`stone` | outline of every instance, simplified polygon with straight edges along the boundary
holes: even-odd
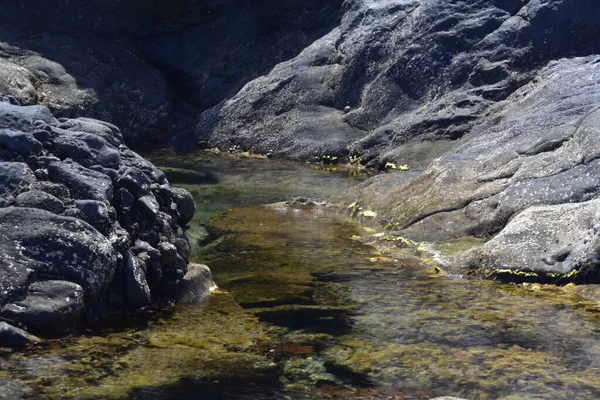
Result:
[[[208,266],[201,264],[191,263],[187,273],[181,281],[176,287],[174,297],[177,302],[186,304],[190,304],[202,302],[211,292],[217,289],[217,287],[212,278],[212,274]]]
[[[35,79],[32,73],[26,69],[4,59],[0,59],[0,93],[11,93],[15,100],[21,105],[34,105],[37,101],[37,94],[33,83]]]
[[[175,202],[177,205],[177,209],[179,213],[179,217],[178,221],[182,224],[186,224],[191,221],[195,213],[196,209],[196,205],[194,201],[193,196],[186,190],[182,188],[172,188],[172,191]]]
[[[56,214],[60,214],[64,212],[65,207],[62,201],[54,196],[45,192],[37,190],[32,190],[25,192],[18,195],[15,200],[15,206],[20,207],[26,207],[42,209]]]
[[[9,249],[18,243],[19,248],[15,250],[16,254],[6,267],[23,277],[19,281],[9,280],[13,292],[17,292],[30,274],[59,277],[76,283],[83,287],[86,305],[91,306],[100,301],[112,279],[116,265],[116,257],[111,244],[106,238],[90,225],[78,219],[56,215],[44,210],[29,208],[8,207],[0,210],[0,236],[9,242],[4,245]]]
[[[35,336],[19,328],[13,326],[7,323],[2,321],[0,324],[0,346],[5,347],[21,347],[33,345],[37,344],[41,342],[41,340]]]
[[[125,170],[117,180],[117,187],[125,189],[133,195],[136,199],[148,194],[150,190],[151,181],[139,168],[131,167]]]
[[[126,253],[123,268],[123,273],[127,306],[134,308],[138,308],[146,306],[151,303],[151,292],[146,278],[146,274],[143,268],[143,262],[137,259],[130,251]]]
[[[79,211],[79,218],[88,223],[99,231],[106,234],[111,227],[114,220],[111,219],[108,206],[103,202],[95,200],[75,200],[75,206]]]
[[[500,233],[479,248],[465,253],[463,262],[470,267],[497,270],[529,271],[541,274],[553,274],[566,275],[572,272],[580,271],[582,283],[600,283],[600,271],[595,267],[600,251],[600,198],[583,203],[551,205],[530,207],[515,216]],[[591,270],[585,269],[592,266]]]
[[[149,219],[154,219],[159,211],[159,205],[155,198],[152,194],[151,194],[140,197],[137,201],[136,204],[142,215]]]
[[[64,184],[71,189],[72,193],[75,198],[84,200],[89,199],[101,201],[108,201],[112,200],[113,192],[113,187],[112,180],[106,175],[102,173],[88,169],[75,162],[54,162],[49,165],[48,170],[50,179],[55,182]]]
[[[18,194],[21,190],[26,189],[34,182],[37,180],[33,172],[27,164],[19,162],[0,162],[0,197]]]
[[[0,103],[0,129],[3,128],[10,130],[31,133],[36,130],[37,130],[33,122],[42,121],[46,123],[51,124],[56,122],[49,109],[43,106],[36,105],[28,106],[20,106],[4,103]]]
[[[36,190],[45,192],[59,199],[63,202],[68,202],[70,199],[70,193],[68,188],[63,184],[46,181],[39,181],[31,183],[30,187],[31,191]]]
[[[23,132],[7,129],[0,129],[0,145],[15,152],[23,155],[38,154],[43,150],[43,146],[30,132]]]
[[[120,153],[117,147],[111,144],[103,137],[93,133],[73,131],[63,131],[59,128],[60,135],[53,139],[53,143],[58,154],[65,158],[71,158],[77,161],[83,160],[91,165],[98,164],[105,168],[118,167],[120,164]]]
[[[24,325],[30,330],[45,333],[60,333],[74,326],[79,320],[85,310],[84,294],[81,286],[72,282],[56,280],[31,283],[28,288],[26,298],[21,301],[5,305],[0,312],[3,317],[19,322]]]

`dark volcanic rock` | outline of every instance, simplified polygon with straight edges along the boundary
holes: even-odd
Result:
[[[179,213],[179,219],[178,219],[181,224],[187,224],[191,220],[195,213],[196,209],[195,203],[191,194],[184,189],[180,188],[173,188],[172,191],[173,196],[177,205],[177,209]]]
[[[75,162],[55,162],[50,164],[48,168],[49,178],[53,181],[64,184],[71,189],[74,196],[78,199],[90,199],[102,201],[111,201],[113,194],[113,185],[110,177],[102,173],[86,168]]]
[[[40,339],[19,328],[17,328],[5,322],[0,322],[0,342],[3,346],[10,347],[21,347],[36,344],[40,342]]]
[[[19,162],[0,162],[0,197],[4,197],[8,195],[15,195],[23,189],[27,190],[28,186],[37,180],[33,172],[27,164]]]
[[[240,146],[251,151],[304,159],[322,155],[357,156],[374,166],[394,162],[421,168],[456,145],[456,140],[465,135],[490,106],[505,98],[534,77],[538,69],[551,60],[567,56],[595,54],[599,50],[595,35],[597,29],[594,21],[600,16],[600,10],[590,1],[579,2],[576,7],[569,0],[491,1],[422,1],[389,0],[376,2],[353,0],[344,2],[341,25],[314,43],[293,59],[278,65],[267,75],[250,82],[231,99],[202,114],[195,137],[223,147]]]
[[[84,295],[82,287],[75,283],[57,280],[37,282],[30,284],[25,300],[5,305],[0,312],[0,315],[13,321],[18,321],[31,330],[46,333],[50,332],[59,333],[75,325],[85,309]]]
[[[92,305],[98,302],[112,279],[114,273],[116,260],[114,251],[110,243],[103,235],[86,223],[78,219],[55,215],[41,209],[8,207],[10,208],[0,208],[0,235],[19,244],[19,249],[25,257],[38,262],[30,265],[23,265],[32,275],[61,277],[72,281],[83,287],[86,297],[86,303]]]
[[[62,201],[54,196],[45,192],[37,190],[30,190],[17,196],[15,200],[15,206],[20,207],[36,208],[52,212],[52,213],[59,214],[63,213],[64,209],[64,205]]]
[[[133,256],[132,252],[128,252],[125,256],[123,271],[123,276],[125,280],[127,305],[136,308],[145,306],[151,303],[151,294],[146,277],[146,273],[143,267],[144,263]]]
[[[11,130],[9,129],[0,129],[0,144],[6,148],[22,155],[38,154],[42,151],[43,147],[42,143],[37,140],[31,133]]]
[[[164,287],[172,288],[185,276],[189,254],[189,244],[182,227],[177,221],[181,217],[165,174],[124,145],[119,129],[108,123],[90,119],[64,119],[44,118],[48,111],[42,107],[18,107],[0,108],[0,121],[9,121],[13,126],[0,130],[1,145],[0,152],[4,160],[0,164],[0,316],[20,326],[44,334],[56,334],[72,328],[86,315],[95,316],[117,306],[130,309],[147,306],[165,294]],[[29,341],[17,329],[8,327],[1,335],[6,335],[8,344],[20,345]],[[194,212],[194,203],[189,204],[191,195],[184,190],[178,190],[183,212]],[[161,260],[161,254],[155,247],[168,248],[171,252],[166,259]],[[1,97],[18,105],[16,99]]]

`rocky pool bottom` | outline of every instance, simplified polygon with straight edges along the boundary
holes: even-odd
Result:
[[[171,306],[159,311],[148,311],[82,327],[81,332],[20,353],[5,350],[0,357],[0,398],[132,398],[136,399],[237,398],[257,399],[302,398],[344,399],[349,398],[428,399],[445,394],[471,399],[566,398],[591,399],[600,398],[600,305],[551,286],[531,285],[508,285],[441,274],[411,249],[371,246],[367,242],[380,243],[380,232],[357,225],[345,216],[321,211],[262,205],[304,194],[314,198],[330,196],[354,183],[342,173],[293,164],[247,158],[202,155],[178,157],[163,152],[150,157],[157,165],[166,166],[171,183],[185,186],[194,195],[200,209],[217,212],[237,207],[214,215],[198,213],[193,221],[203,244],[195,249],[191,259],[208,264],[220,289],[200,304]]]

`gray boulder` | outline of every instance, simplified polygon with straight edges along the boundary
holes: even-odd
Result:
[[[56,122],[49,109],[43,106],[36,105],[28,106],[21,106],[4,103],[0,103],[0,128],[9,129],[15,131],[27,132],[31,133],[36,130],[35,122],[40,121],[47,123],[52,123]]]
[[[87,305],[93,305],[100,301],[113,277],[116,264],[116,255],[108,239],[88,224],[78,219],[55,215],[41,209],[8,207],[0,209],[0,236],[19,244],[20,253],[27,259],[15,259],[12,269],[23,275],[21,282],[29,276],[54,276],[77,283],[83,288]],[[28,259],[35,261],[29,264]]]
[[[37,101],[37,93],[33,83],[35,79],[32,73],[25,68],[3,59],[0,59],[0,93],[10,93],[22,105],[34,105]]]
[[[468,266],[488,269],[492,272],[504,270],[517,271],[529,271],[544,275],[558,274],[563,275],[578,271],[582,276],[577,277],[585,281],[599,281],[600,271],[596,270],[600,253],[600,199],[590,201],[581,203],[530,207],[515,216],[500,233],[487,242],[480,248],[472,250],[462,256],[462,262]]]
[[[304,159],[329,155],[347,162],[346,156],[355,156],[374,166],[383,166],[388,162],[404,164],[420,169],[455,146],[457,140],[464,136],[492,105],[504,99],[532,78],[540,67],[552,59],[593,54],[599,49],[592,28],[600,12],[589,0],[574,6],[568,0],[492,1],[467,2],[386,0],[375,3],[364,0],[353,0],[344,2],[341,24],[292,59],[279,64],[266,75],[250,82],[232,98],[203,113],[194,137],[222,147],[238,146],[257,152]]]
[[[188,272],[178,285],[175,291],[175,300],[181,303],[189,304],[202,302],[210,293],[212,291],[216,289],[217,287],[212,278],[212,274],[207,265],[192,263],[189,266]]]
[[[30,330],[45,333],[59,333],[74,326],[79,320],[85,310],[84,294],[81,286],[72,282],[54,280],[32,283],[27,290],[27,294],[24,300],[5,305],[0,312],[2,316],[11,320],[20,322]]]
[[[72,193],[76,199],[89,199],[101,201],[111,201],[113,194],[113,184],[110,177],[102,173],[86,168],[75,162],[54,162],[49,165],[48,170],[50,180],[58,183],[62,183],[71,189]]]
[[[18,195],[15,200],[15,206],[19,207],[36,208],[48,211],[56,214],[60,214],[64,212],[64,205],[62,201],[54,196],[45,192],[37,190],[32,190],[25,192]]]
[[[376,211],[403,235],[418,241],[446,241],[473,235],[487,240],[499,234],[494,253],[517,254],[515,248],[508,244],[502,232],[512,218],[531,207],[541,205],[556,205],[586,202],[600,196],[599,154],[600,113],[596,105],[600,102],[600,69],[597,56],[554,61],[539,72],[535,80],[519,89],[505,101],[499,103],[490,110],[490,114],[472,129],[470,133],[458,142],[455,149],[435,160],[422,173],[403,180],[395,179],[403,173],[388,174],[375,180],[371,180],[350,191],[348,196],[366,208]],[[572,248],[570,256],[576,262],[551,266],[543,262],[521,263],[521,268],[547,273],[556,269],[556,273],[568,272],[581,267],[593,250],[584,247]],[[538,246],[523,247],[517,260],[525,257],[528,261],[556,257],[555,249],[546,248],[546,242],[539,236]],[[585,208],[573,208],[569,221],[587,222]],[[558,235],[580,237],[566,224],[556,223],[555,228]],[[533,244],[532,238],[520,230],[523,242]],[[490,261],[491,265],[501,268],[506,262]],[[514,224],[509,231],[513,239],[516,231]],[[539,228],[540,232],[547,230],[544,222]],[[539,253],[540,248],[545,248],[547,253]],[[532,229],[536,229],[533,223],[527,223]],[[512,263],[510,268],[517,268],[517,264]],[[489,253],[489,245],[483,253]]]
[[[21,190],[26,190],[31,184],[37,180],[33,172],[26,163],[18,162],[0,162],[0,197],[18,194]]]
[[[0,322],[0,342],[2,346],[13,347],[22,347],[39,343],[41,340],[33,335],[19,328],[13,326],[5,322]]]
[[[35,138],[31,133],[12,130],[10,129],[0,129],[0,145],[19,154],[25,155],[38,154],[44,149],[42,143]]]
[[[196,205],[192,196],[188,191],[182,188],[173,188],[172,191],[173,197],[177,205],[177,209],[179,213],[179,217],[178,221],[182,224],[187,224],[193,217],[195,213],[196,209]]]

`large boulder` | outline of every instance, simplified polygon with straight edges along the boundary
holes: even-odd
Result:
[[[26,163],[18,162],[0,162],[0,197],[10,196],[18,193],[23,190],[27,190],[31,184],[37,180],[33,172]]]
[[[45,333],[59,333],[74,326],[79,320],[86,307],[84,300],[84,293],[81,286],[72,282],[55,280],[32,283],[28,288],[25,299],[17,302],[5,305],[0,312],[0,315],[13,321],[18,321],[30,330]]]
[[[396,179],[401,173],[389,174],[362,184],[347,194],[365,208],[375,210],[403,235],[418,241],[447,241],[469,236],[489,239],[497,235],[485,248],[484,253],[489,255],[493,245],[495,257],[483,257],[493,267],[560,273],[568,273],[590,263],[594,250],[585,246],[571,249],[566,263],[555,263],[551,268],[547,263],[531,261],[555,257],[560,250],[547,248],[543,235],[523,236],[523,243],[530,243],[519,250],[505,242],[507,237],[515,238],[515,232],[526,225],[515,225],[524,221],[534,231],[545,232],[548,227],[546,218],[541,218],[540,211],[529,211],[521,218],[519,213],[534,206],[550,205],[555,206],[586,202],[600,197],[600,165],[599,161],[600,115],[597,104],[600,100],[600,69],[598,56],[553,61],[539,72],[535,80],[519,89],[505,101],[494,106],[487,117],[473,127],[470,134],[457,143],[456,148],[435,160],[421,173],[403,180]],[[589,224],[585,208],[565,208],[569,213],[555,212],[556,232],[571,236],[568,240],[581,236],[574,231],[562,232],[561,229],[571,229],[574,223]],[[514,262],[507,262],[509,255],[516,256]],[[499,256],[505,250],[506,257]]]
[[[464,136],[492,105],[504,99],[532,79],[539,68],[551,60],[566,56],[594,54],[598,49],[594,26],[600,12],[592,1],[580,1],[575,8],[569,0],[452,1],[390,0],[382,1],[351,0],[344,2],[341,24],[308,47],[295,58],[279,64],[266,75],[250,82],[232,98],[202,114],[194,137],[222,147],[240,146],[251,151],[304,159],[323,156],[354,156],[373,166],[384,166],[387,162],[408,164],[413,168],[421,168],[456,145],[456,140]]]
[[[533,272],[542,276],[553,275],[582,274],[576,278],[588,282],[600,283],[600,269],[598,269],[600,253],[600,199],[580,203],[530,207],[513,218],[500,233],[487,242],[480,248],[469,251],[463,257],[463,263],[469,266],[488,269],[491,273],[504,270]]]
[[[8,240],[18,244],[20,252],[34,263],[23,262],[21,266],[31,277],[40,276],[54,276],[69,280],[78,284],[83,287],[87,304],[93,305],[100,301],[112,279],[116,266],[116,256],[113,248],[109,240],[88,224],[78,219],[74,218],[56,215],[40,209],[9,207],[0,209],[0,235]]]

